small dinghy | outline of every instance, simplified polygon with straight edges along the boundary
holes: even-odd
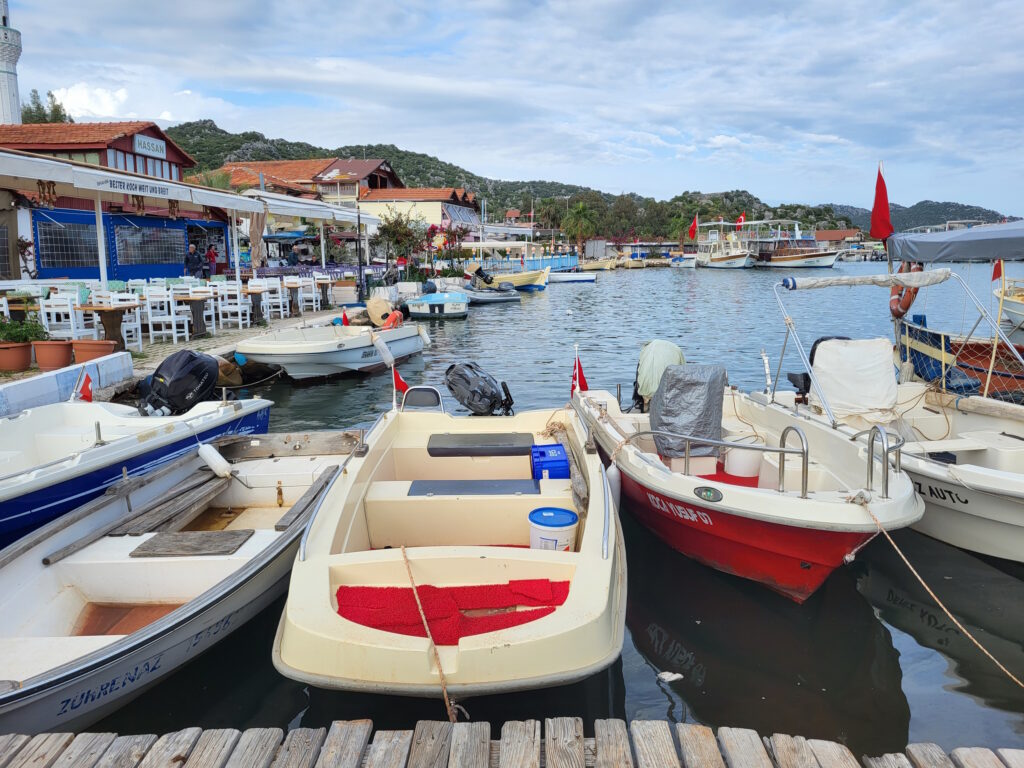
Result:
[[[208,444],[145,476],[122,481],[102,495],[0,552],[0,733],[72,732],[103,718],[222,640],[282,594],[306,519],[321,501],[322,490],[338,471],[354,441],[342,433],[316,433],[297,436],[278,435],[240,438],[221,455]]]
[[[565,272],[551,272],[549,276],[549,283],[595,283],[597,275],[596,271],[567,271]]]
[[[406,324],[387,329],[378,329],[362,326],[331,325],[293,328],[262,335],[239,343],[235,351],[253,362],[279,366],[293,379],[316,378],[351,372],[368,373],[384,370],[395,362],[419,353],[430,340],[426,331],[416,324]]]
[[[467,317],[469,306],[469,299],[465,292],[453,290],[437,291],[437,286],[431,281],[427,281],[424,285],[424,293],[406,300],[410,316],[417,319],[463,319]]]
[[[72,401],[29,408],[2,420],[3,443],[0,447],[0,548],[98,495],[120,478],[145,473],[187,452],[199,442],[206,442],[226,434],[254,434],[268,431],[270,400],[203,401],[214,392],[218,368],[214,358],[185,350],[168,357],[157,369],[150,392],[140,409],[115,403]]]
[[[620,655],[624,630],[626,566],[616,507],[596,453],[588,452],[586,430],[571,408],[537,411],[496,418],[457,418],[444,413],[439,392],[430,387],[414,387],[405,394],[402,410],[383,413],[365,437],[369,453],[349,459],[310,524],[293,569],[288,598],[273,646],[273,663],[284,676],[320,688],[431,697],[480,695],[566,684],[583,679],[611,665]],[[449,387],[476,415],[511,410],[511,398],[490,378],[471,365],[448,368]]]
[[[576,392],[573,399],[603,455],[614,463],[621,476],[621,489],[638,518],[671,547],[711,567],[760,582],[800,603],[807,599],[835,568],[850,560],[879,531],[866,506],[887,530],[905,527],[920,520],[924,507],[906,473],[891,470],[889,453],[902,445],[894,436],[887,441],[880,427],[868,451],[842,434],[777,407],[770,407],[728,387],[722,367],[686,365],[666,367],[650,404],[650,413],[622,413],[614,395],[601,391]]]

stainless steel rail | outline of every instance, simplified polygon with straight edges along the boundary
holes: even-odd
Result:
[[[806,437],[802,430],[797,425],[789,425],[782,432],[780,438],[780,448],[785,448],[788,436],[792,433],[796,434],[801,444],[802,465],[801,486],[801,498],[807,498],[807,494],[809,467],[809,452]],[[784,493],[785,467],[785,453],[780,451],[779,462],[779,491]]]
[[[889,498],[888,488],[889,478],[889,454],[894,452],[894,469],[898,474],[901,470],[901,449],[906,441],[901,437],[897,437],[894,443],[890,442],[888,433],[882,425],[873,425],[870,429],[857,432],[849,438],[852,442],[868,434],[868,456],[866,480],[867,490],[874,490],[873,484],[874,476],[874,448],[876,437],[881,444],[883,469],[882,484],[882,498]]]
[[[604,493],[604,512],[602,542],[602,559],[608,559],[609,553],[610,517],[611,492],[606,469],[601,462],[600,467]]]

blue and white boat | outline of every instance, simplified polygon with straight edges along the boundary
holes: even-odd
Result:
[[[118,404],[80,401],[56,403],[25,410],[2,420],[3,443],[0,447],[0,548],[97,496],[122,477],[141,475],[182,455],[199,444],[224,435],[265,433],[268,429],[271,400],[254,399],[227,402],[200,402],[184,414],[173,416],[141,416],[136,408]]]
[[[597,272],[593,271],[572,271],[556,272],[552,271],[549,276],[549,283],[591,283],[596,282]]]
[[[458,291],[450,291],[424,294],[407,300],[407,304],[411,318],[424,319],[461,319],[468,316],[469,298],[466,293]]]

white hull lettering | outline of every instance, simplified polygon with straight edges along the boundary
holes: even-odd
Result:
[[[648,491],[647,496],[651,506],[656,509],[681,519],[688,520],[692,522],[698,522],[709,526],[713,525],[713,521],[708,514],[700,510],[690,506],[676,502],[670,502]]]

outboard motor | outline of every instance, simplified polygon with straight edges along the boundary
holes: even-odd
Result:
[[[445,372],[445,384],[451,395],[474,415],[488,416],[493,415],[512,415],[514,402],[505,381],[500,383],[474,362],[452,364]]]
[[[484,283],[489,286],[493,283],[494,277],[488,273],[484,271],[483,267],[479,267],[474,274]]]
[[[498,291],[508,292],[506,291],[514,291],[515,287],[513,283],[505,281],[498,284]]]
[[[145,416],[157,416],[178,415],[186,412],[199,402],[208,399],[215,389],[218,377],[218,365],[216,359],[211,356],[189,350],[181,350],[170,355],[160,364],[154,373],[149,391],[139,406],[139,412]]]

